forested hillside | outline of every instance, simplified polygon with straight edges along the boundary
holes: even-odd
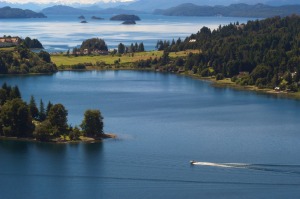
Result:
[[[16,47],[6,48],[0,48],[0,74],[17,74],[40,73],[53,73],[57,71],[56,65],[51,62],[50,54],[44,51],[42,51],[39,53],[35,53],[31,51],[30,50],[27,46],[23,45],[20,45]]]
[[[296,91],[299,89],[300,56],[300,16],[293,15],[285,18],[276,17],[263,20],[250,21],[246,24],[235,23],[224,26],[212,31],[208,27],[203,27],[198,33],[194,34],[182,41],[179,39],[176,41],[158,41],[157,46],[158,50],[165,50],[166,52],[190,49],[198,49],[202,52],[198,54],[190,54],[187,59],[178,58],[173,65],[168,65],[175,71],[184,68],[185,71],[189,71],[202,76],[210,76],[215,75],[219,78],[228,77],[237,82],[243,85],[255,85],[259,87],[266,87],[271,88],[278,87],[289,90]]]

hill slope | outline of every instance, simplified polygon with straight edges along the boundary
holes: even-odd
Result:
[[[300,88],[300,42],[299,34],[300,30],[300,16],[294,15],[283,18],[276,17],[260,20],[250,21],[246,24],[231,24],[221,27],[213,31],[204,26],[198,33],[194,34],[182,41],[163,42],[159,41],[157,45],[159,50],[164,50],[167,52],[179,50],[198,49],[203,53],[188,56],[186,63],[182,63],[178,66],[184,66],[185,71],[191,71],[202,76],[208,76],[215,75],[220,77],[228,77],[242,85],[255,85],[260,88],[273,88],[278,87],[282,90],[298,91]]]
[[[74,8],[69,6],[60,5],[56,5],[56,6],[49,7],[42,10],[41,12],[45,14],[56,15],[66,15],[71,14],[78,15],[78,14],[80,15],[88,13],[88,11],[83,9]]]
[[[0,48],[0,74],[17,74],[40,73],[53,73],[57,71],[56,65],[51,62],[51,60],[50,55],[46,52],[42,51],[38,54],[31,51],[26,46],[22,45],[20,45],[20,46],[8,48]]]
[[[0,18],[46,18],[46,16],[45,15],[41,13],[37,13],[33,11],[29,10],[24,10],[17,8],[12,8],[7,6],[7,7],[0,8]]]

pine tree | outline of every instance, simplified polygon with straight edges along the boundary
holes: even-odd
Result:
[[[145,51],[144,46],[144,44],[142,43],[140,43],[138,48],[138,52],[144,52]]]
[[[7,93],[9,97],[9,99],[13,100],[11,99],[21,98],[21,94],[19,90],[18,86],[12,87],[8,86],[7,89]]]
[[[118,53],[123,54],[125,53],[125,45],[121,43],[118,45]]]
[[[40,122],[44,121],[46,118],[46,116],[44,104],[41,98],[40,103],[39,116],[38,115],[39,121],[42,121]]]
[[[49,101],[47,105],[46,112],[46,116],[48,116],[50,110],[53,105],[50,101]]]
[[[37,119],[38,119],[39,115],[39,111],[36,105],[36,104],[35,100],[33,96],[31,96],[29,104],[30,115],[31,113],[32,118]]]

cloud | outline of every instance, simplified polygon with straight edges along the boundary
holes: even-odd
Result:
[[[15,3],[22,4],[29,3],[46,4],[50,3],[53,4],[92,4],[101,2],[104,3],[124,2],[130,2],[135,0],[21,0],[23,1],[17,0],[4,0],[4,2],[11,3]]]

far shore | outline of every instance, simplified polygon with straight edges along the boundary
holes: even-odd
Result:
[[[247,91],[251,91],[253,92],[267,94],[273,96],[290,99],[300,100],[300,92],[275,91],[274,89],[265,88],[261,89],[255,86],[251,85],[245,86],[239,85],[234,82],[232,82],[230,78],[226,78],[222,80],[216,80],[214,76],[208,77],[202,77],[198,75],[193,74],[189,74],[187,72],[183,73],[171,73],[174,74],[181,75],[189,77],[203,81],[207,81],[212,83],[212,86],[217,87],[226,87],[238,90]],[[85,69],[69,69],[71,68],[65,69],[59,69],[59,71],[83,71],[81,72],[88,71],[121,71],[125,70],[132,71],[148,71],[165,73],[161,71],[157,71],[153,69],[141,69],[130,67],[114,67],[104,68],[94,67],[90,66],[92,67],[88,67]]]
[[[276,91],[273,89],[266,88],[262,88],[262,89],[252,85],[244,86],[237,84],[234,82],[232,82],[230,78],[226,78],[222,80],[216,80],[215,77],[202,77],[198,75],[187,75],[187,76],[204,81],[207,81],[212,82],[212,86],[217,87],[226,87],[231,88],[237,90],[248,91],[265,94],[272,96],[280,97],[283,98],[300,100],[300,92],[294,92],[280,91]],[[182,74],[185,75],[187,74]]]
[[[112,133],[106,133],[96,138],[80,136],[79,140],[67,140],[62,138],[58,138],[52,139],[49,141],[41,141],[37,140],[34,138],[30,138],[12,137],[0,136],[0,140],[4,140],[21,141],[28,142],[47,143],[61,144],[76,143],[91,143],[102,142],[104,138],[105,139],[116,139],[117,137],[117,135]]]

